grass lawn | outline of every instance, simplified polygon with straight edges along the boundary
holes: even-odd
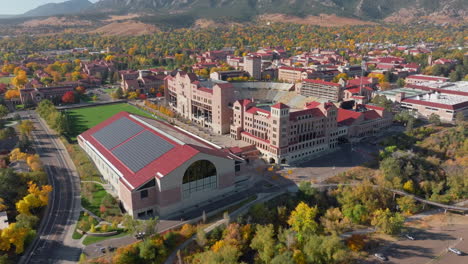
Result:
[[[96,243],[109,239],[123,237],[129,234],[130,233],[125,232],[121,232],[113,236],[103,237],[90,236],[86,236],[83,242],[84,245],[88,245]]]
[[[0,83],[8,84],[12,83],[11,82],[12,77],[0,77]]]
[[[76,136],[89,129],[104,121],[114,115],[122,111],[125,111],[130,113],[152,118],[149,114],[131,105],[124,103],[120,104],[116,104],[97,106],[67,110],[69,114],[73,121],[73,128],[74,134],[70,136],[70,142],[76,142]]]
[[[117,202],[113,197],[108,194],[102,186],[98,184],[94,184],[93,190],[90,190],[92,197],[87,197],[82,192],[81,202],[83,207],[87,209],[96,215],[101,217],[100,207],[103,202],[103,200],[107,195],[107,199],[111,204],[107,206],[106,213],[110,216],[117,216],[121,215],[120,209]],[[82,189],[86,188],[85,184]],[[111,201],[108,200],[111,199]]]
[[[117,88],[104,88],[106,89],[102,89],[105,93],[109,94],[113,93],[116,89]]]

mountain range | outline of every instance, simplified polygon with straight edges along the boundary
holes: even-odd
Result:
[[[468,6],[465,0],[101,0],[94,4],[86,0],[71,0],[61,3],[44,5],[27,12],[23,16],[49,16],[61,14],[77,14],[102,12],[123,14],[128,13],[143,13],[147,15],[173,15],[182,14],[197,18],[224,19],[242,21],[249,21],[262,14],[282,14],[300,17],[311,15],[332,14],[339,16],[350,17],[365,20],[371,20],[375,21],[394,18],[397,22],[400,16],[407,16],[415,18],[431,16],[443,16],[457,19],[468,22]]]

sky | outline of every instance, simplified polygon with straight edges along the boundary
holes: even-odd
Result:
[[[58,3],[66,1],[67,0],[0,0],[0,15],[13,15],[22,14],[41,5],[49,3]],[[92,2],[97,2],[97,0],[89,0]]]

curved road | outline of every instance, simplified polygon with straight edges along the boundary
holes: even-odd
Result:
[[[81,252],[81,248],[78,242],[71,239],[74,225],[78,218],[81,206],[80,201],[80,190],[79,177],[67,151],[55,132],[50,130],[44,122],[38,116],[35,112],[29,111],[27,112],[19,112],[23,119],[29,119],[34,122],[35,129],[32,134],[33,144],[41,158],[44,168],[48,175],[49,182],[53,187],[53,191],[49,198],[49,204],[45,214],[42,219],[36,238],[26,251],[19,263],[73,263],[77,261]]]

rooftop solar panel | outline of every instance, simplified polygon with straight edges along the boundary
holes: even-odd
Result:
[[[140,134],[116,148],[111,152],[133,172],[136,172],[140,170],[150,163],[166,153],[171,150],[174,146],[162,138],[155,134],[149,131],[145,131]]]
[[[140,132],[144,129],[142,126],[138,125],[127,118],[123,117],[114,122],[93,134],[93,137],[100,143],[109,150],[117,146],[122,143],[126,140]]]

